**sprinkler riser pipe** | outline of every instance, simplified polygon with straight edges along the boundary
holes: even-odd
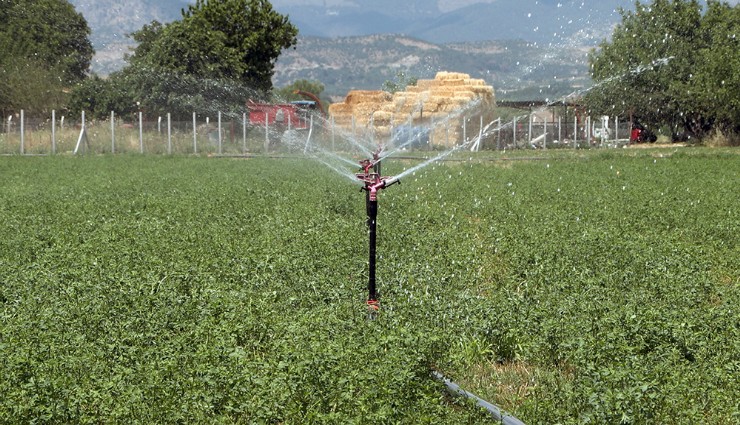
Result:
[[[370,195],[368,195],[367,205],[368,219],[369,248],[368,275],[368,301],[377,301],[376,282],[376,234],[377,214],[378,206],[377,199],[373,200],[370,199]]]

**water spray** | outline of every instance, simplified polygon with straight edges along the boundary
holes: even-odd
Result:
[[[376,283],[376,228],[378,205],[378,192],[383,189],[400,182],[399,177],[381,177],[381,154],[383,149],[381,145],[373,154],[373,157],[369,159],[364,159],[360,161],[361,171],[356,174],[357,179],[363,183],[362,190],[366,192],[366,206],[369,241],[368,284],[368,296],[367,303],[369,314],[371,319],[375,317],[379,310],[379,304]]]

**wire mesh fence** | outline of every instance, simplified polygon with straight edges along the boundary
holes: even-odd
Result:
[[[22,110],[4,118],[0,127],[0,154],[41,155],[56,154],[109,153],[235,155],[300,151],[310,142],[335,151],[351,150],[358,140],[368,145],[379,143],[386,145],[401,144],[408,150],[427,150],[452,147],[476,138],[475,143],[470,143],[470,150],[553,149],[572,149],[620,147],[629,143],[630,124],[611,117],[578,117],[567,120],[556,117],[548,120],[533,114],[519,116],[507,121],[498,118],[493,122],[466,131],[466,124],[475,121],[475,117],[462,117],[453,122],[428,123],[426,128],[415,128],[402,133],[401,126],[391,130],[391,135],[382,135],[370,124],[364,127],[353,126],[347,127],[337,126],[332,119],[318,116],[303,128],[292,127],[290,123],[251,122],[248,110],[240,114],[218,114],[212,117],[194,114],[188,119],[174,119],[169,115],[149,117],[139,113],[132,116],[119,116],[113,111],[106,120],[86,120],[84,113],[76,117],[63,115],[53,110],[48,117],[27,117]],[[404,138],[415,138],[414,143],[408,143]],[[450,132],[450,125],[460,127]]]

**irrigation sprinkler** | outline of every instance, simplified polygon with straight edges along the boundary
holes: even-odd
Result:
[[[364,185],[361,190],[366,191],[366,206],[369,243],[368,280],[368,297],[367,304],[370,318],[373,319],[379,310],[379,304],[376,283],[376,228],[378,205],[378,192],[383,189],[401,181],[396,177],[382,177],[380,171],[381,167],[381,163],[380,155],[382,151],[382,145],[373,154],[372,159],[365,159],[360,161],[361,171],[355,175]]]

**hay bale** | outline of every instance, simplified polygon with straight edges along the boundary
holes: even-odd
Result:
[[[433,114],[439,111],[439,104],[436,102],[424,102],[422,108],[423,112],[425,115],[429,114]]]
[[[440,71],[435,75],[435,80],[460,80],[469,79],[470,77],[469,75],[464,73],[452,72]]]
[[[416,91],[416,92],[428,90],[433,84],[433,80],[417,80],[416,84],[413,86],[409,86],[405,89],[408,91]]]
[[[441,87],[442,86],[462,86],[467,85],[466,80],[460,79],[445,79],[440,82]]]
[[[365,103],[378,103],[385,102],[391,99],[391,94],[387,92],[378,90],[354,90],[350,91],[346,98],[344,103],[351,105],[355,105]]]
[[[377,125],[374,127],[374,131],[376,136],[385,137],[390,136],[392,127],[388,125]]]
[[[330,106],[329,112],[337,125],[347,129],[351,127],[354,119],[354,126],[371,129],[378,135],[391,135],[393,124],[428,125],[431,120],[437,121],[436,127],[441,125],[444,129],[442,134],[434,134],[438,137],[450,138],[457,137],[461,130],[455,129],[460,123],[452,122],[447,125],[441,124],[448,121],[451,114],[458,113],[466,108],[470,108],[470,102],[480,98],[485,108],[495,103],[493,88],[481,79],[471,79],[469,75],[464,73],[439,71],[433,80],[418,80],[415,85],[407,87],[404,91],[393,94],[378,90],[354,90],[349,92],[344,102]]]
[[[467,103],[479,97],[473,91],[469,91],[465,90],[467,91],[461,91],[455,92],[452,98],[454,102],[460,102]]]
[[[329,114],[333,116],[334,115],[347,114],[351,114],[353,109],[351,105],[344,103],[334,103],[329,106]]]
[[[372,115],[373,122],[377,124],[382,123],[389,123],[391,120],[393,116],[394,115],[390,112],[379,110],[380,111],[375,111]]]

